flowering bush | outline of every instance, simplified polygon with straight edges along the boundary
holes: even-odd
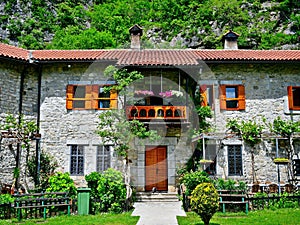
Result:
[[[172,90],[171,90],[164,92],[160,92],[159,95],[164,98],[167,98],[175,96],[178,97],[182,97],[183,95],[184,94],[180,91]]]
[[[137,96],[138,95],[153,96],[154,95],[153,91],[145,90],[137,90],[134,92]]]

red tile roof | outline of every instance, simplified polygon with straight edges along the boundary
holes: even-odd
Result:
[[[105,51],[101,50],[34,50],[32,56],[34,60],[43,61],[59,61],[68,60],[66,61],[73,60],[94,60],[100,57]]]
[[[147,49],[138,51],[129,49],[101,50],[34,50],[30,51],[0,43],[0,56],[19,59],[28,61],[35,60],[42,62],[61,61],[82,61],[105,60],[111,60],[116,61],[116,64],[122,66],[131,65],[142,66],[185,65],[198,65],[201,60],[206,62],[213,61],[223,62],[224,61],[265,61],[283,62],[287,61],[300,62],[300,50],[201,50],[183,49],[179,50],[167,49]]]
[[[20,48],[5,44],[1,43],[0,44],[0,57],[8,57],[21,60],[26,60],[30,57],[29,56],[30,51]]]

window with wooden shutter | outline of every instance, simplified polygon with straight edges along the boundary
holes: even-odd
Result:
[[[289,109],[292,110],[300,110],[300,86],[288,86],[287,89],[288,93],[288,97]]]
[[[245,104],[245,87],[242,85],[220,85],[220,90],[219,94],[220,102],[220,109],[223,110],[245,110],[246,105]]]
[[[106,90],[104,85],[68,85],[67,88],[66,103],[66,107],[68,110],[77,109],[97,109],[95,110],[108,109],[117,108],[117,102],[118,96],[116,91],[114,90]]]

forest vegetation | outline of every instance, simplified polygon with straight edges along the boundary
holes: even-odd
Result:
[[[217,49],[222,48],[221,36],[229,30],[232,30],[240,35],[239,44],[239,49],[300,49],[300,0],[294,0],[246,0],[134,0],[16,0],[1,0],[0,7],[0,41],[28,49],[96,49],[129,48],[129,28],[135,24],[140,25],[143,29],[142,48],[194,48]]]

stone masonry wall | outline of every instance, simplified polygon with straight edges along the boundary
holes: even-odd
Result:
[[[36,121],[37,103],[37,74],[34,66],[22,64],[22,63],[14,61],[10,61],[2,59],[0,62],[0,123],[3,125],[8,114],[12,114],[18,116],[21,106],[22,108],[21,113],[25,115],[25,119],[29,120]],[[16,161],[14,155],[14,153],[9,150],[8,145],[9,143],[13,143],[13,151],[16,152],[17,144],[13,139],[1,139],[0,160],[0,184],[13,184],[13,171],[16,165]],[[32,187],[32,180],[26,171],[26,151],[21,149],[20,174],[20,183],[23,188]],[[20,105],[20,90],[21,74],[23,74],[24,78],[22,98],[23,98],[22,105]],[[31,145],[32,147],[29,154],[31,155],[35,153],[35,141],[32,141]]]
[[[262,122],[262,117],[266,118],[268,122],[272,122],[275,118],[279,117],[286,120],[300,120],[300,112],[294,112],[293,115],[289,113],[287,98],[287,86],[291,85],[300,86],[299,74],[300,76],[300,66],[296,64],[291,64],[287,63],[281,64],[271,63],[273,64],[236,64],[210,65],[211,71],[204,71],[201,79],[214,80],[218,83],[221,81],[240,81],[245,85],[246,101],[246,111],[232,111],[220,110],[218,96],[218,88],[215,88],[216,97],[215,99],[214,120],[216,132],[223,133],[226,131],[226,121],[231,118],[248,121],[249,120],[254,120],[258,122]],[[274,154],[270,155],[269,152],[274,151],[274,141],[273,145],[267,144],[272,140],[265,140],[255,151],[255,172],[257,179],[262,182],[267,180],[277,182],[277,167],[273,162]],[[249,146],[243,146],[243,176],[239,177],[231,177],[238,179],[245,180],[250,182],[252,178],[251,161],[251,155],[249,150]],[[219,166],[216,173],[224,178],[228,178],[227,167],[225,169]],[[281,180],[287,181],[287,172],[286,167],[281,166]],[[227,163],[226,148],[221,154]]]

